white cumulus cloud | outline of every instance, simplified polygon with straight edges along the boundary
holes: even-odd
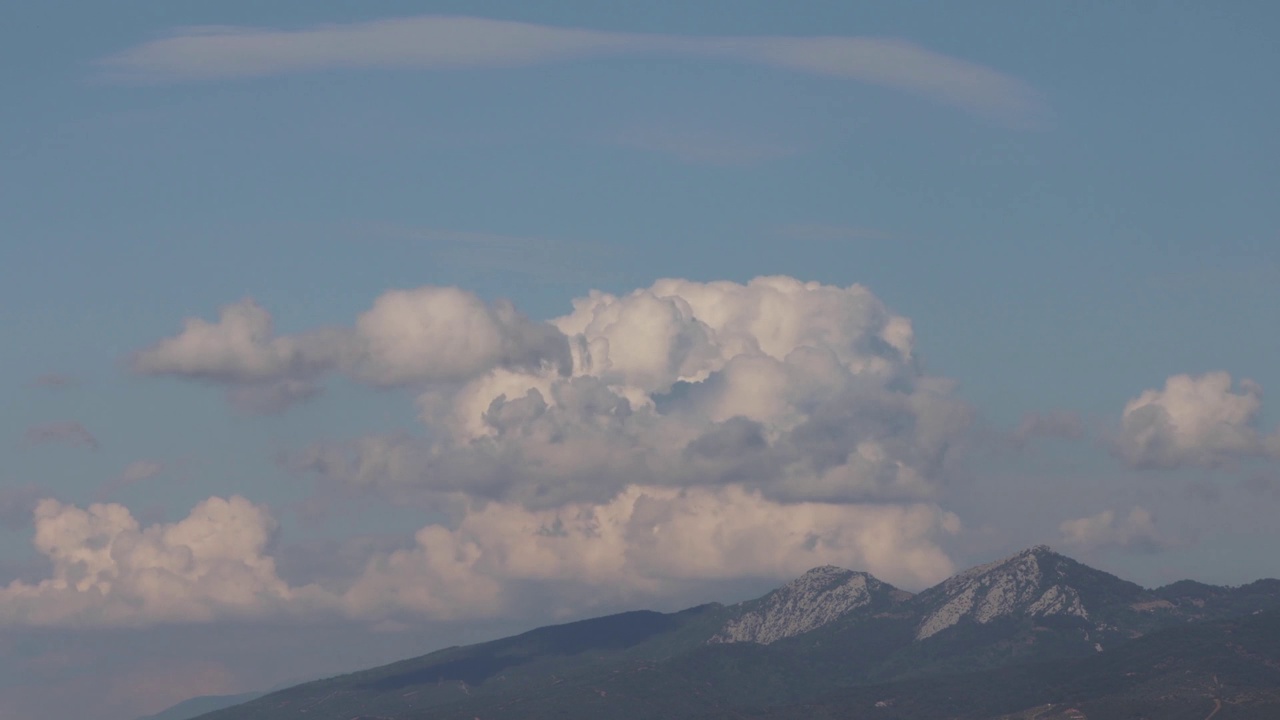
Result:
[[[272,381],[325,364],[308,345],[293,337],[276,337],[271,314],[249,297],[236,303],[223,307],[215,323],[197,317],[185,320],[182,332],[135,354],[133,364],[135,371],[149,375],[171,375],[220,382],[251,382]]]
[[[970,410],[953,395],[951,382],[920,373],[914,357],[912,326],[860,286],[841,288],[770,276],[742,284],[663,280],[622,297],[597,292],[575,301],[573,312],[552,322],[572,362],[493,366],[465,383],[432,387],[417,399],[430,439],[372,438],[315,449],[297,462],[318,472],[396,497],[457,493],[542,507],[585,500],[604,502],[631,485],[687,487],[738,483],[781,501],[921,500],[935,496],[945,481],[952,449],[964,442]],[[406,358],[436,352],[407,338]],[[488,354],[475,364],[482,369],[496,363]]]
[[[425,287],[412,290],[389,291],[378,298],[373,307],[357,319],[352,345],[353,356],[344,360],[356,377],[383,385],[466,380],[492,367],[518,367],[537,370],[546,364],[568,371],[568,347],[565,338],[549,326],[528,320],[506,301],[488,304],[472,293],[453,287]]]
[[[569,360],[565,339],[552,327],[530,321],[505,302],[487,304],[471,292],[449,287],[425,287],[407,291],[392,290],[377,298],[372,308],[360,316],[352,328],[326,328],[294,335],[276,335],[271,314],[250,298],[221,308],[217,322],[188,317],[181,332],[133,354],[132,369],[142,375],[182,377],[226,386],[229,399],[236,408],[253,413],[279,412],[318,393],[321,376],[332,371],[343,371],[358,381],[384,386],[466,380],[496,366],[539,368],[545,365],[566,368]]]
[[[1149,389],[1126,404],[1121,420],[1121,428],[1115,446],[1118,455],[1134,467],[1173,468],[1186,464],[1210,467],[1235,459],[1266,454],[1280,449],[1279,435],[1267,436],[1258,427],[1262,406],[1262,387],[1247,378],[1235,384],[1229,372],[1217,371],[1198,376],[1176,375],[1168,378],[1163,389]]]
[[[602,603],[656,600],[681,583],[747,578],[789,578],[817,565],[834,563],[866,569],[889,581],[912,587],[935,583],[955,569],[938,541],[959,530],[959,519],[932,504],[778,503],[740,486],[689,489],[631,486],[606,503],[580,502],[535,511],[513,503],[471,502],[455,524],[430,524],[417,531],[412,548],[373,552],[359,575],[345,586],[291,586],[280,577],[267,547],[276,525],[267,510],[240,497],[206,499],[181,521],[141,527],[125,506],[97,503],[84,509],[45,498],[36,507],[34,545],[53,565],[49,577],[37,582],[14,581],[0,589],[0,625],[100,627],[124,627],[280,616],[317,619],[339,616],[373,622],[398,616],[444,620],[488,618],[526,611],[520,589],[537,582],[562,612],[580,612]]]
[[[14,597],[101,595],[99,613],[153,605],[158,619],[167,613],[266,612],[280,606],[371,620],[409,616],[449,619],[509,615],[527,601],[529,585],[569,613],[609,599],[621,603],[661,597],[681,584],[747,578],[787,579],[823,563],[857,567],[912,588],[938,581],[953,569],[940,541],[960,528],[958,519],[938,506],[957,449],[965,445],[971,414],[948,380],[924,374],[915,355],[913,327],[862,286],[837,287],[782,277],[761,277],[744,284],[668,279],[620,296],[596,291],[574,301],[570,313],[545,323],[528,320],[507,302],[489,303],[462,289],[430,287],[386,292],[350,326],[277,337],[265,310],[247,303],[225,309],[218,324],[189,320],[185,331],[138,354],[138,368],[239,387],[318,379],[321,372],[343,372],[357,382],[398,389],[416,399],[425,432],[321,443],[294,454],[291,466],[317,477],[319,492],[359,493],[429,509],[440,519],[421,528],[408,548],[372,550],[361,570],[297,589],[280,580],[265,549],[270,517],[247,503],[205,533],[233,532],[244,538],[231,565],[201,563],[197,552],[174,581],[171,557],[187,557],[168,526],[140,530],[121,506],[94,506],[86,511],[42,504],[43,513],[106,529],[45,543],[58,571],[44,584],[11,587]],[[207,566],[247,573],[235,598],[217,598],[197,582]],[[118,535],[125,549],[146,544],[145,563],[124,550],[100,551]],[[93,557],[92,573],[67,559]]]
[[[0,624],[128,626],[176,622],[202,622],[224,617],[253,616],[302,598],[277,576],[273,559],[265,552],[276,525],[265,509],[237,496],[226,499],[214,497],[199,504],[180,522],[141,527],[126,507],[118,504],[95,504],[83,509],[51,499],[41,500],[35,508],[34,546],[52,565],[51,576],[34,584],[15,581],[0,590]]]
[[[913,587],[937,582],[952,572],[954,566],[936,543],[942,535],[958,530],[958,519],[932,505],[839,505],[823,503],[778,504],[737,486],[693,490],[632,486],[605,504],[573,503],[549,510],[531,511],[519,505],[492,502],[474,508],[455,529],[433,524],[418,531],[415,547],[372,560],[359,580],[343,597],[349,612],[364,617],[405,611],[441,618],[492,616],[514,601],[509,592],[524,582],[569,584],[577,591],[589,586],[589,602],[598,602],[602,594],[616,601],[658,596],[674,582],[752,577],[787,578],[816,566],[831,563],[866,569],[887,580]],[[571,593],[558,600],[572,607]]]

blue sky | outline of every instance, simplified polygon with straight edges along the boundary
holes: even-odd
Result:
[[[797,338],[823,313],[859,329],[833,351],[856,377],[872,360],[848,348],[888,343],[889,380],[880,389],[912,407],[909,434],[867,410],[866,382],[853,380],[841,418],[885,441],[862,459],[920,473],[864,488],[860,475],[800,478],[779,449],[788,482],[726,480],[713,501],[727,524],[812,501],[870,527],[874,502],[932,515],[912,547],[934,559],[895,565],[856,542],[821,559],[868,565],[904,585],[1041,540],[1152,585],[1185,576],[1233,584],[1277,573],[1270,519],[1280,505],[1280,418],[1261,391],[1280,386],[1280,243],[1275,24],[1272,4],[853,4],[818,2],[646,3],[627,8],[584,2],[227,2],[200,4],[10,3],[0,14],[0,319],[6,448],[0,474],[0,580],[37,588],[56,561],[32,548],[36,500],[55,497],[61,511],[113,501],[144,528],[179,523],[209,498],[240,496],[272,517],[267,549],[281,573],[283,608],[201,618],[101,620],[109,637],[147,637],[300,617],[348,632],[387,620],[419,627],[423,644],[476,632],[499,619],[517,626],[618,605],[675,605],[768,586],[803,561],[791,557],[699,584],[669,567],[629,597],[600,596],[595,607],[493,605],[489,617],[454,617],[428,606],[371,609],[347,590],[366,564],[413,546],[415,530],[500,522],[483,504],[544,519],[549,496],[598,510],[633,489],[685,482],[609,470],[598,488],[508,474],[472,476],[475,442],[521,454],[494,424],[479,441],[437,413],[504,396],[509,405],[535,387],[553,414],[576,406],[548,369],[562,356],[524,345],[528,328],[554,322],[556,342],[607,338],[613,355],[574,350],[571,375],[644,414],[645,401],[683,408],[623,431],[629,445],[723,436],[729,406],[784,440],[807,410],[764,410],[757,386],[728,373],[732,329],[709,320],[712,309],[765,297],[760,275],[870,291],[822,299],[787,288]],[[275,334],[221,347],[191,344],[183,326],[246,298],[270,317]],[[419,322],[462,339],[382,345],[356,321],[391,290],[457,286],[465,295],[416,294],[379,316],[399,333]],[[35,688],[7,713],[60,715],[34,698],[66,680],[12,665],[0,685]],[[718,356],[656,370],[645,354],[668,330]],[[0,632],[40,648],[79,615],[50,620],[1,618]],[[203,664],[172,690],[240,690],[253,679]],[[599,316],[632,313],[636,326],[578,328],[573,303],[595,289],[614,300],[584,300]],[[643,288],[695,314],[676,329],[631,294]],[[477,352],[474,374],[443,374],[436,346]],[[401,439],[406,455],[379,459],[360,438]],[[911,347],[894,343],[892,316],[911,319]],[[945,467],[919,463],[936,441],[951,448]],[[490,567],[475,592],[517,581]],[[519,404],[522,444],[542,430]],[[408,651],[370,643],[360,662]],[[71,684],[70,703],[110,691]],[[331,595],[302,601],[299,589],[315,581]],[[125,719],[150,708],[119,701],[112,712]],[[270,392],[313,394],[267,408]],[[496,320],[506,299],[528,320]],[[338,456],[370,461],[363,473],[341,467]],[[588,470],[543,457],[568,478]],[[418,467],[434,451],[454,464]],[[504,343],[486,355],[482,330]]]

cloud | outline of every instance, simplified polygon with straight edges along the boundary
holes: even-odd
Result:
[[[499,502],[472,502],[455,525],[430,524],[417,531],[412,547],[375,551],[345,588],[321,583],[292,587],[277,574],[275,561],[267,552],[275,524],[268,511],[242,498],[208,498],[180,522],[140,527],[127,508],[117,504],[95,504],[83,509],[46,498],[35,507],[35,547],[53,565],[49,578],[31,582],[15,581],[0,589],[0,625],[48,627],[127,627],[290,616],[296,620],[344,617],[370,622],[401,616],[442,620],[489,618],[524,612],[522,587],[532,584],[561,591],[551,593],[561,612],[577,612],[599,604],[656,599],[683,583],[745,578],[790,578],[813,566],[832,563],[864,568],[894,583],[917,587],[939,581],[955,569],[937,541],[959,530],[959,519],[929,503],[883,504],[777,503],[741,486],[687,489],[633,486],[604,503],[570,503],[541,511]]]
[[[59,389],[73,387],[79,384],[79,380],[72,376],[59,373],[47,373],[34,378],[31,382],[32,386],[53,389]]]
[[[164,471],[165,465],[158,461],[145,459],[132,462],[123,470],[117,478],[119,482],[127,485],[143,481],[154,477]]]
[[[1065,545],[1085,551],[1095,551],[1107,549],[1136,549],[1152,552],[1168,546],[1171,542],[1157,531],[1151,513],[1144,508],[1135,506],[1128,515],[1118,518],[1113,510],[1106,510],[1094,515],[1065,521],[1060,524],[1059,528]]]
[[[910,321],[892,313],[864,287],[840,288],[775,276],[742,284],[663,280],[622,297],[597,292],[575,301],[573,312],[550,323],[561,336],[552,346],[569,348],[571,362],[494,366],[467,381],[430,387],[417,398],[428,437],[370,437],[319,446],[294,458],[294,466],[312,471],[324,479],[404,501],[438,502],[441,494],[461,494],[542,508],[580,501],[605,502],[631,485],[679,487],[740,484],[777,501],[855,502],[929,499],[939,492],[952,457],[965,441],[970,413],[946,379],[925,376],[916,367]],[[388,334],[404,347],[395,367],[414,367],[437,348],[406,333]],[[488,352],[475,362],[481,369],[495,363]]]
[[[227,391],[227,399],[233,408],[245,415],[268,415],[280,413],[296,405],[307,401],[319,395],[322,389],[318,382],[309,378],[284,378],[279,380],[266,382],[233,384]]]
[[[452,287],[425,287],[412,290],[392,290],[377,298],[372,308],[358,318],[353,328],[327,328],[296,335],[276,335],[270,313],[249,298],[221,309],[217,323],[197,318],[186,319],[182,332],[133,354],[132,369],[142,375],[179,377],[227,386],[229,401],[239,410],[255,414],[279,412],[319,393],[319,380],[327,371],[342,371],[359,381],[381,386],[461,381],[496,367],[537,369],[545,365],[566,368],[570,360],[565,339],[552,327],[530,321],[505,302],[488,304],[472,293]]]
[[[429,509],[434,518],[410,542],[368,545],[362,564],[346,553],[329,578],[311,562],[302,587],[282,579],[267,548],[275,524],[265,509],[240,498],[210,498],[179,523],[141,527],[124,506],[103,503],[84,510],[44,499],[36,508],[36,546],[55,566],[51,578],[11,585],[0,596],[11,623],[120,625],[290,614],[370,621],[413,617],[443,620],[519,615],[534,595],[570,614],[597,605],[659,599],[693,583],[759,578],[786,579],[827,562],[869,570],[892,582],[917,587],[943,578],[953,568],[939,540],[959,530],[959,519],[937,506],[957,450],[965,445],[971,414],[948,380],[923,374],[915,357],[913,327],[862,286],[839,287],[766,276],[743,284],[665,279],[623,295],[594,292],[573,301],[570,313],[545,323],[531,322],[507,302],[488,303],[458,288],[429,287],[383,293],[352,325],[277,336],[266,310],[247,300],[223,309],[218,322],[188,320],[183,331],[137,354],[134,364],[143,373],[169,374],[237,389],[343,373],[359,383],[398,389],[416,398],[425,433],[364,437],[315,445],[290,457],[290,466],[317,478],[319,491],[370,496]],[[141,479],[159,468],[140,463],[125,474]]]
[[[25,438],[28,443],[35,444],[65,444],[70,446],[97,450],[100,446],[97,438],[80,423],[75,421],[60,421],[29,427],[25,433]]]
[[[389,225],[381,222],[354,227],[362,243],[410,246],[416,251],[425,251],[433,264],[451,269],[458,275],[491,278],[502,274],[518,281],[534,281],[544,286],[551,283],[577,286],[618,275],[617,267],[628,260],[629,250],[594,242],[535,236],[504,235],[496,233],[459,231],[440,228]]]
[[[392,290],[379,297],[372,308],[357,319],[355,331],[360,345],[356,356],[347,361],[356,378],[381,385],[398,385],[419,382],[444,382],[464,380],[490,368],[499,367],[536,370],[547,364],[567,371],[570,360],[567,342],[562,335],[547,325],[530,321],[507,302],[487,304],[473,293],[450,287],[426,287],[413,290]]]
[[[0,590],[0,624],[42,626],[131,626],[181,622],[207,622],[217,618],[257,616],[290,602],[303,606],[308,589],[291,589],[277,576],[273,560],[265,553],[276,524],[267,511],[236,495],[228,499],[212,497],[196,506],[184,520],[142,528],[126,507],[116,504],[92,504],[86,510],[51,499],[40,500],[35,509],[34,547],[53,564],[50,577],[33,583],[14,581]]]
[[[199,318],[187,318],[181,333],[135,354],[132,363],[137,372],[148,375],[170,375],[216,382],[265,383],[324,367],[329,362],[319,346],[297,338],[275,336],[273,322],[269,313],[249,297],[220,309],[218,322],[211,323]]]
[[[1084,423],[1077,413],[1066,411],[1053,411],[1046,413],[1029,413],[1024,415],[1012,436],[1014,444],[1022,448],[1035,438],[1058,438],[1072,440],[1078,440],[1084,437],[1086,432]]]
[[[723,37],[617,33],[460,16],[422,16],[284,30],[223,26],[177,28],[171,35],[135,46],[98,62],[109,77],[128,81],[169,82],[267,76],[343,68],[416,68],[432,70],[509,67],[597,57],[621,56],[702,58],[734,61],[846,79],[898,89],[959,108],[974,115],[1012,125],[1033,124],[1045,112],[1039,96],[1022,82],[984,66],[936,53],[900,39],[865,37]]]
[[[1174,468],[1184,465],[1215,467],[1239,459],[1270,454],[1280,455],[1280,433],[1267,438],[1258,428],[1262,405],[1262,387],[1249,379],[1240,380],[1237,392],[1230,373],[1219,371],[1196,376],[1178,375],[1169,377],[1161,390],[1147,390],[1125,405],[1115,446],[1115,453],[1134,468]]]
[[[156,477],[167,469],[165,464],[157,460],[141,459],[133,462],[126,466],[120,473],[104,482],[97,494],[99,500],[106,499],[116,492],[124,488]]]
[[[740,487],[686,490],[632,486],[605,504],[570,504],[551,510],[531,511],[514,504],[488,503],[472,509],[455,529],[432,524],[416,533],[416,546],[374,559],[343,598],[348,611],[362,618],[407,611],[440,619],[493,616],[509,608],[521,583],[570,584],[578,593],[584,585],[594,590],[585,602],[600,602],[602,594],[617,602],[659,596],[677,582],[756,577],[791,578],[815,566],[832,563],[864,568],[891,582],[913,587],[935,583],[949,575],[954,568],[935,540],[958,529],[958,519],[932,505],[839,505],[820,503],[779,504]],[[573,606],[573,592],[562,594],[558,602]]]

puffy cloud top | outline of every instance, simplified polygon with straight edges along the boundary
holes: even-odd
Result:
[[[1235,392],[1230,373],[1219,371],[1196,376],[1176,375],[1168,378],[1162,390],[1147,390],[1125,405],[1116,446],[1119,455],[1134,467],[1172,468],[1185,464],[1213,466],[1232,459],[1260,454],[1276,449],[1276,438],[1267,438],[1257,427],[1262,405],[1262,387],[1248,379],[1240,381]]]
[[[586,345],[580,359],[583,370],[617,384],[631,385],[649,392],[664,392],[676,381],[701,381],[736,357],[760,355],[782,362],[798,348],[821,349],[833,353],[838,361],[856,371],[889,371],[911,359],[913,337],[909,319],[891,314],[875,296],[860,286],[841,288],[801,282],[789,277],[760,277],[744,285],[728,282],[699,283],[676,279],[659,280],[651,287],[620,298],[597,292],[574,302],[574,312],[554,322],[566,335],[583,337]]]
[[[500,366],[539,370],[544,364],[568,371],[569,357],[567,340],[550,326],[529,321],[505,301],[489,305],[472,293],[451,287],[426,287],[418,289],[390,291],[379,297],[372,308],[357,319],[353,341],[356,355],[347,362],[358,377],[382,385],[466,380],[487,369]]]
[[[151,375],[173,375],[222,382],[249,382],[275,379],[303,370],[314,360],[303,345],[293,338],[275,337],[272,317],[250,297],[220,309],[218,322],[211,323],[199,318],[187,318],[182,332],[135,354],[132,365],[138,372]]]
[[[778,501],[846,501],[930,498],[944,480],[948,452],[963,439],[970,414],[947,381],[922,375],[914,362],[912,327],[861,286],[841,288],[770,276],[746,284],[665,280],[622,297],[596,292],[575,301],[573,312],[552,322],[572,352],[572,373],[564,378],[555,365],[481,362],[492,367],[462,385],[433,388],[418,398],[424,423],[436,430],[430,450],[407,443],[365,445],[350,449],[346,474],[399,496],[405,492],[458,492],[542,507],[583,500],[605,501],[630,485],[680,486],[742,484]],[[396,468],[379,477],[369,467]]]
[[[207,621],[225,615],[256,615],[283,601],[294,599],[294,593],[277,577],[273,560],[265,552],[275,524],[266,510],[236,495],[228,499],[212,497],[196,506],[187,518],[175,523],[140,527],[128,509],[119,504],[95,504],[83,509],[51,499],[41,500],[35,510],[35,548],[53,564],[50,577],[34,585],[15,581],[0,591],[0,622],[39,625],[89,624],[96,625],[133,625],[170,622]]]

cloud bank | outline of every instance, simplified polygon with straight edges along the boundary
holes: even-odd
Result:
[[[971,413],[948,381],[920,371],[911,324],[861,286],[838,287],[764,276],[744,284],[666,279],[624,295],[593,292],[574,301],[570,313],[547,322],[532,321],[506,302],[489,302],[458,288],[426,287],[385,292],[349,325],[278,335],[268,311],[249,299],[225,306],[216,320],[187,319],[179,332],[133,355],[137,373],[223,386],[236,402],[298,383],[319,390],[328,374],[408,394],[420,411],[421,434],[365,436],[301,449],[288,461],[323,493],[363,494],[427,509],[440,519],[422,527],[407,546],[372,550],[361,568],[343,578],[296,587],[280,577],[270,551],[275,522],[267,509],[242,498],[209,498],[181,522],[142,527],[122,505],[99,504],[83,509],[46,499],[36,506],[36,547],[54,567],[48,578],[3,589],[1,623],[119,625],[269,617],[277,613],[374,621],[390,618],[466,619],[519,614],[532,586],[559,611],[570,613],[604,602],[644,602],[696,581],[790,578],[823,563],[864,568],[894,583],[914,587],[938,581],[954,569],[940,542],[960,529],[959,519],[937,505],[957,452],[965,444]],[[136,464],[129,477],[155,475],[160,466]]]
[[[844,79],[901,90],[1009,125],[1033,124],[1045,111],[1037,93],[1018,80],[987,67],[936,53],[903,40],[871,37],[728,37],[617,33],[461,16],[418,16],[288,30],[226,26],[179,27],[170,36],[143,43],[99,61],[109,77],[129,81],[172,82],[267,76],[345,68],[416,68],[430,70],[509,67],[612,56],[708,59],[752,64]]]
[[[791,577],[822,563],[851,563],[903,584],[928,583],[949,575],[954,566],[934,540],[959,529],[956,517],[928,504],[879,506],[814,503],[779,504],[737,487],[683,490],[632,486],[606,504],[572,503],[539,512],[508,503],[479,503],[454,528],[434,523],[417,531],[412,548],[372,554],[356,579],[341,589],[291,585],[280,577],[268,549],[277,524],[266,509],[237,496],[204,500],[179,522],[140,527],[127,508],[117,504],[95,504],[83,509],[46,498],[35,507],[35,546],[53,567],[49,577],[37,582],[14,581],[0,590],[0,626],[71,627],[124,627],[288,617],[292,620],[422,618],[437,620],[484,619],[522,611],[520,589],[530,583],[564,590],[553,594],[554,611],[573,614],[603,603],[659,598],[681,583],[760,577]]]

